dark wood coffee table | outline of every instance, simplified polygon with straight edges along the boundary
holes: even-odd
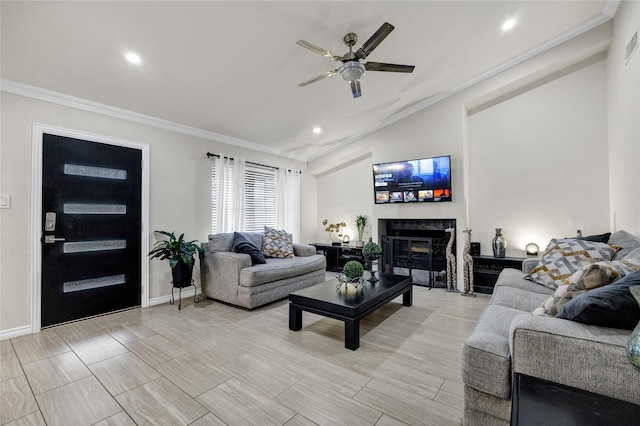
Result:
[[[318,284],[293,292],[289,296],[289,330],[298,331],[302,328],[302,310],[344,321],[345,325],[345,348],[355,350],[359,348],[359,330],[360,320],[367,316],[397,297],[403,294],[403,306],[412,306],[412,282],[410,277],[387,274],[382,274],[377,282],[366,282],[363,290],[355,294],[343,294],[336,290],[337,279]]]

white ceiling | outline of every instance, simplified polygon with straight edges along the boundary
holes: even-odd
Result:
[[[311,160],[388,122],[403,111],[467,83],[542,46],[580,32],[606,20],[614,12],[618,2],[594,1],[295,1],[163,1],[61,2],[1,1],[1,72],[4,86],[14,81],[207,131],[211,137],[306,161]],[[348,50],[341,40],[347,32],[356,32],[358,48],[386,21],[396,28],[365,61],[416,65],[413,74],[369,72],[361,79],[363,96],[354,100],[347,82],[335,76],[300,89],[297,84],[340,65],[295,44],[299,38],[341,55]],[[514,29],[506,33],[499,29],[505,19],[513,17],[519,21]],[[125,61],[123,55],[132,50],[143,58],[138,66]],[[320,136],[312,133],[314,125],[324,128]]]

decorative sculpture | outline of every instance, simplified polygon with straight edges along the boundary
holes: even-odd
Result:
[[[447,284],[447,291],[452,292],[456,292],[457,279],[456,272],[456,259],[452,252],[452,249],[454,241],[455,232],[455,228],[448,228],[444,231],[450,234],[450,238],[446,248]]]
[[[464,292],[460,295],[475,297],[474,291],[473,278],[473,259],[470,253],[471,234],[472,230],[470,229],[465,229],[463,232],[467,234],[467,240],[464,247],[463,254],[463,268],[464,288]]]

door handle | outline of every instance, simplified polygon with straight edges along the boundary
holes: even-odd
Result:
[[[47,244],[52,244],[59,241],[65,241],[65,238],[60,238],[56,237],[53,235],[45,235],[44,238],[44,243]]]

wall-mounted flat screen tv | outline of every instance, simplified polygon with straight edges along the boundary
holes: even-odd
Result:
[[[439,202],[452,201],[451,184],[451,165],[450,156],[435,157],[387,163],[373,164],[374,194],[376,204],[427,202]]]

